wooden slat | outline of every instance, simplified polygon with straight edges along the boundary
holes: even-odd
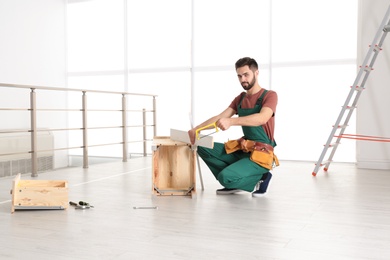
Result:
[[[12,200],[11,213],[14,213],[15,209],[14,204],[15,206],[15,192],[18,185],[20,181],[21,175],[19,172],[14,179],[13,181],[11,193],[12,195]]]

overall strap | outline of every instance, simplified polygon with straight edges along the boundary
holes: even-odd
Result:
[[[268,91],[269,90],[264,89],[264,90],[262,94],[259,98],[256,103],[256,105],[261,105],[262,103],[263,98]],[[241,98],[239,104],[240,106],[246,94],[246,92],[242,92],[241,94]]]
[[[268,91],[269,90],[264,90],[264,91],[257,101],[256,104],[257,105],[261,105],[262,103],[263,98]]]
[[[239,103],[238,106],[240,106],[246,94],[246,92],[242,92],[241,94],[241,98]]]

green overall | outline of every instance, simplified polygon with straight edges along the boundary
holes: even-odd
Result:
[[[269,170],[255,163],[250,160],[250,153],[246,153],[240,150],[227,155],[223,144],[215,141],[213,149],[202,147],[198,147],[198,154],[204,161],[220,184],[226,188],[233,189],[238,189],[250,192],[254,190],[255,186],[260,180],[265,172],[266,174]],[[243,132],[246,139],[270,144],[275,147],[275,143],[270,141],[262,126],[249,127],[247,126],[242,126]],[[241,108],[242,101],[245,95],[242,95],[241,100],[238,106],[237,111],[239,116],[245,116],[260,112],[262,105],[262,100],[267,90],[266,89],[258,100],[254,108],[246,109]]]

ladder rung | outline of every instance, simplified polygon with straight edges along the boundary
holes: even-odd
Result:
[[[361,91],[365,89],[364,87],[356,86],[354,87],[356,91]],[[353,88],[353,86],[350,87]]]
[[[338,145],[340,143],[335,142],[337,143],[332,143],[328,145],[328,148],[334,147]],[[326,144],[323,145],[326,147]]]
[[[336,143],[338,142],[329,144],[329,148],[332,147],[338,146],[340,143]]]
[[[337,128],[342,129],[347,127],[349,125],[338,125]],[[334,124],[333,127],[335,127]]]
[[[357,106],[347,106],[346,109],[353,109],[357,108]]]
[[[388,32],[390,31],[390,25],[385,25],[383,29],[383,31],[387,33]]]
[[[322,162],[318,165],[323,166],[331,162],[332,161],[327,160]],[[317,165],[317,163],[314,164]]]
[[[384,50],[376,44],[373,49],[373,51],[374,51],[378,52]],[[371,45],[368,46],[371,47]]]
[[[366,72],[374,70],[372,67],[366,66],[364,67],[364,71],[366,71]]]

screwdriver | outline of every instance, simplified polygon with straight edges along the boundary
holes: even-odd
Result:
[[[83,206],[92,207],[94,207],[88,203],[83,201],[79,201],[79,205]]]

